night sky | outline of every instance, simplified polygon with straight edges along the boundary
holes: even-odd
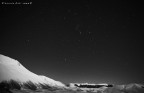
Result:
[[[0,54],[6,55],[19,61],[28,69],[36,74],[45,75],[56,80],[66,83],[75,82],[102,83],[122,84],[131,83],[144,83],[144,63],[143,34],[144,29],[143,10],[143,5],[139,2],[140,3],[132,2],[97,2],[93,2],[89,0],[73,1],[68,0],[67,2],[63,1],[50,0],[46,0],[37,2],[35,1],[24,1],[27,2],[33,2],[30,4],[1,4],[1,16],[0,20],[1,24],[0,41]]]

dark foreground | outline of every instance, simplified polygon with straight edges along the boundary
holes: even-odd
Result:
[[[61,91],[63,90],[59,91],[50,91],[46,90],[40,91],[32,91],[28,90],[26,91],[22,91],[12,90],[12,93],[144,93],[144,90],[137,90],[127,91],[119,90],[113,89],[115,90],[111,89],[110,90],[104,91],[91,92],[77,91],[63,91],[65,90]]]
[[[80,88],[74,87],[76,88],[69,87],[61,89],[52,88],[50,89],[51,88],[47,89],[39,89],[35,90],[29,89],[22,88],[24,89],[4,89],[3,91],[1,87],[0,92],[1,93],[144,93],[144,85],[136,84],[129,84],[127,85],[115,85],[111,87],[107,87],[93,88]]]
[[[54,91],[44,90],[45,89],[41,90],[34,91],[30,90],[11,90],[11,93],[144,93],[144,88],[140,88],[142,89],[138,88],[128,89],[114,88],[108,88],[106,89],[102,91],[103,90],[93,91],[89,91],[75,90],[58,90]],[[9,92],[4,92],[7,93]]]

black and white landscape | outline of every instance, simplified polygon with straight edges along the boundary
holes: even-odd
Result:
[[[122,1],[114,0],[116,1],[86,0],[25,0],[21,1],[15,0],[2,0],[0,3],[0,23],[1,21],[0,35],[0,93],[144,93],[144,48],[143,40],[144,35],[143,33],[144,29],[143,2],[129,1]]]
[[[121,85],[103,84],[97,84],[79,83],[75,83],[63,84],[62,82],[56,81],[52,79],[45,76],[38,75],[26,69],[21,63],[16,60],[3,55],[0,55],[0,93],[82,93],[86,92],[105,93],[144,93],[144,85],[140,84],[136,84],[134,83],[126,85]]]

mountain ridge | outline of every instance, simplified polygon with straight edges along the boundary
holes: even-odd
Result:
[[[47,77],[43,75],[38,75],[32,72],[27,69],[18,61],[9,57],[5,56],[0,54],[0,93],[37,93],[37,91],[40,91],[40,93],[47,93],[49,91],[53,93],[52,91],[54,91],[54,93],[80,93],[87,92],[106,93],[144,93],[144,85],[142,84],[133,83],[129,84],[117,85],[104,83],[100,84],[79,83],[69,83],[69,85],[66,85],[59,81],[57,81],[51,78]],[[26,91],[28,92],[25,92]],[[31,91],[33,92],[30,92]]]
[[[0,55],[0,82],[4,81],[8,81],[12,80],[23,83],[24,82],[26,82],[31,81],[32,83],[39,84],[46,84],[50,86],[65,87],[65,85],[59,81],[56,81],[52,79],[42,75],[38,75],[32,72],[27,69],[18,61],[9,57],[5,56],[1,54]]]

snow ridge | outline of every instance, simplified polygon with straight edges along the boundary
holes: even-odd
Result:
[[[18,82],[23,83],[30,81],[35,84],[46,84],[50,86],[64,87],[66,86],[62,83],[58,81],[56,81],[52,79],[45,76],[39,75],[36,74],[30,71],[24,67],[21,63],[16,60],[0,54],[0,82],[4,81],[8,81],[13,80]]]

